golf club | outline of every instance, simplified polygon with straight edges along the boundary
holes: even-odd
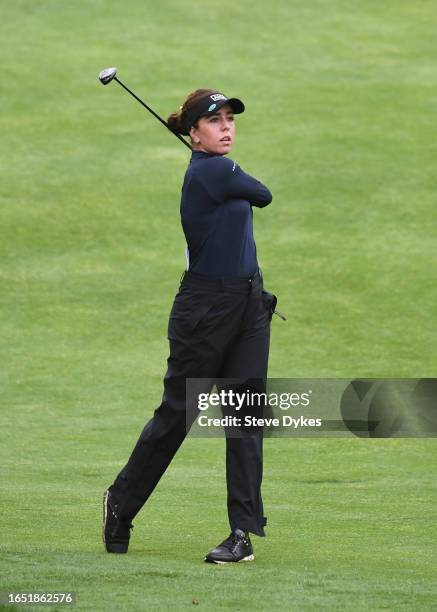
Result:
[[[139,102],[151,113],[173,134],[191,150],[193,149],[190,144],[181,136],[170,129],[166,121],[161,118],[157,113],[146,104],[134,93],[121,81],[116,77],[117,69],[116,67],[112,67],[103,70],[100,72],[99,77],[100,82],[105,86],[113,80],[117,81],[121,86]]]

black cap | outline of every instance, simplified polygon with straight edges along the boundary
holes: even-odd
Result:
[[[220,92],[216,91],[207,95],[196,103],[187,113],[183,119],[181,133],[187,135],[188,135],[191,128],[197,121],[200,117],[209,116],[215,114],[220,108],[226,104],[230,105],[234,114],[240,114],[244,112],[245,108],[244,104],[239,98],[228,98]]]

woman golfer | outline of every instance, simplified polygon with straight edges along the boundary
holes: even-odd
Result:
[[[235,136],[234,115],[244,112],[244,104],[237,98],[229,99],[217,90],[199,89],[189,95],[178,113],[174,113],[167,119],[170,129],[179,134],[190,136],[193,152],[183,183],[180,213],[187,244],[187,265],[169,317],[168,336],[170,348],[162,402],[144,428],[128,461],[104,495],[103,539],[107,552],[127,553],[133,519],[150,496],[184,439],[194,418],[187,413],[186,378],[208,380],[221,389],[226,387],[226,379],[237,379],[238,385],[233,390],[265,392],[267,374],[271,318],[276,304],[276,297],[264,290],[257,260],[252,221],[252,206],[266,207],[273,198],[265,186],[247,174],[233,161],[225,156],[230,152]],[[266,523],[261,495],[262,467],[262,428],[250,427],[226,436],[227,505],[231,534],[206,556],[204,561],[216,563],[247,561],[255,559],[249,532],[263,537]],[[246,405],[246,414],[262,414],[259,407]],[[235,408],[222,406],[223,413],[236,415]]]

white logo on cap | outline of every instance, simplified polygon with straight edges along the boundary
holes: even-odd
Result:
[[[225,96],[222,94],[214,94],[210,96],[211,99],[216,102],[216,101],[221,100],[227,100],[226,96]]]

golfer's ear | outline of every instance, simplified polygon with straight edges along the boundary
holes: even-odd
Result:
[[[189,134],[192,140],[195,144],[198,144],[200,141],[197,135],[197,130],[195,127],[191,127]]]

